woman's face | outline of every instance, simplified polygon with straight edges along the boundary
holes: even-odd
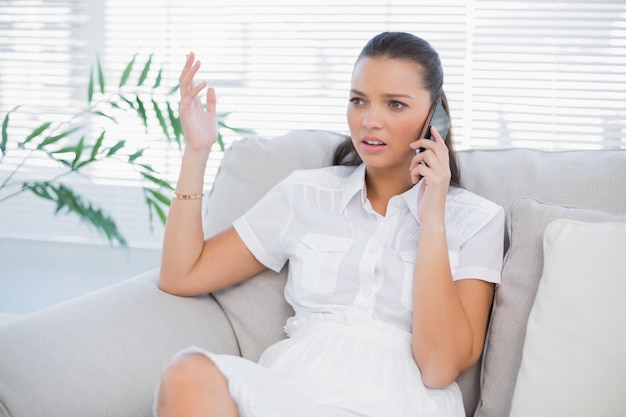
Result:
[[[409,147],[410,143],[417,140],[429,111],[431,100],[430,93],[422,86],[421,68],[416,64],[407,60],[382,58],[363,58],[357,62],[353,71],[347,117],[352,140],[356,150],[361,158],[368,167],[406,169],[407,171],[415,151]]]

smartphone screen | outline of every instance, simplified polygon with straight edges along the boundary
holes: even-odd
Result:
[[[438,99],[431,109],[425,123],[421,133],[420,138],[422,137],[433,140],[431,137],[430,127],[434,126],[440,134],[443,139],[445,140],[448,134],[450,127],[450,121],[443,107],[441,99]],[[419,149],[420,152],[423,149]]]

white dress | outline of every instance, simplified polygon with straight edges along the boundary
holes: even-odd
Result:
[[[443,389],[425,388],[411,350],[412,290],[414,264],[419,240],[419,222],[416,211],[420,182],[406,193],[391,198],[385,217],[373,210],[365,194],[363,165],[356,167],[333,167],[295,172],[275,187],[254,207],[234,223],[236,230],[257,259],[276,272],[289,260],[289,275],[285,290],[286,300],[294,307],[295,315],[287,320],[285,331],[288,337],[269,347],[257,363],[236,356],[218,355],[193,347],[179,354],[194,352],[208,356],[227,377],[231,394],[237,403],[241,417],[341,417],[356,416],[379,417],[464,416],[463,401],[456,382]],[[451,186],[446,207],[447,238],[453,279],[478,278],[499,284],[503,246],[504,210],[493,203],[463,189]]]

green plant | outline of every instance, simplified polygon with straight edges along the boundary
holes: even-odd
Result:
[[[138,147],[130,140],[112,137],[107,132],[106,126],[119,123],[118,120],[130,117],[142,125],[147,135],[149,127],[156,127],[167,141],[180,151],[183,147],[181,123],[177,115],[178,104],[177,95],[178,85],[168,90],[161,85],[163,70],[154,71],[153,54],[148,57],[140,71],[136,71],[138,54],[135,54],[125,67],[117,84],[112,86],[107,82],[99,58],[91,69],[86,94],[87,102],[64,122],[45,121],[16,141],[10,133],[11,117],[23,106],[17,106],[3,116],[0,143],[0,165],[8,154],[14,154],[20,161],[0,183],[0,203],[23,193],[29,192],[56,205],[55,214],[64,213],[76,215],[85,223],[93,227],[113,245],[127,246],[127,242],[113,218],[101,207],[85,198],[73,188],[70,181],[65,181],[73,175],[82,175],[88,178],[87,168],[114,160],[130,166],[140,175],[144,198],[152,226],[155,216],[165,224],[167,208],[171,202],[168,191],[173,190],[173,186],[155,169],[145,161],[144,153],[148,147]],[[35,181],[16,179],[17,174],[36,156],[52,160],[59,169],[49,178]],[[250,133],[250,130],[231,127],[224,122],[228,114],[223,112],[219,117],[219,129],[218,144],[224,151],[223,130],[229,130],[237,134]],[[132,75],[137,75],[136,82],[131,83]],[[160,137],[154,140],[164,140]]]

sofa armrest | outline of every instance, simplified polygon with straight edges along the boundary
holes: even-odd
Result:
[[[176,352],[191,345],[196,345],[218,353],[238,354],[237,342],[229,323],[213,296],[182,298],[164,293],[157,288],[158,271],[155,270],[104,289],[0,326],[0,416],[22,417],[27,416],[100,416],[135,417],[151,415],[152,402],[161,372]]]

